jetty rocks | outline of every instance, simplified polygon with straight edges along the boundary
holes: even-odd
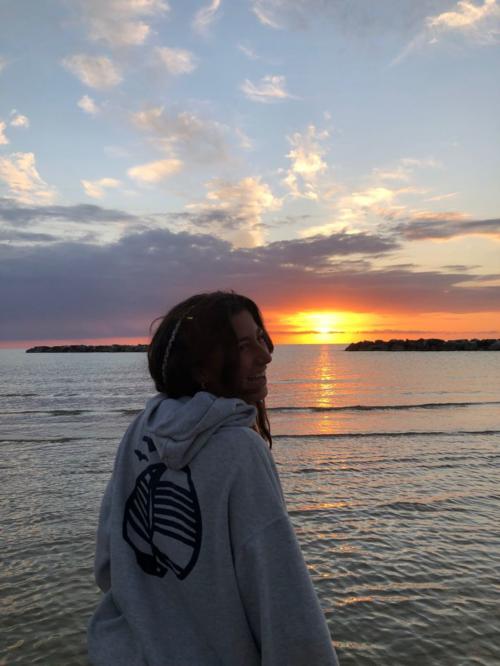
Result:
[[[412,351],[433,352],[456,351],[500,351],[500,339],[459,339],[455,340],[429,339],[421,339],[415,340],[403,339],[392,339],[388,341],[379,340],[371,341],[363,341],[349,344],[344,351]]]
[[[38,346],[32,347],[26,350],[26,353],[79,353],[112,352],[147,352],[148,348],[148,345],[142,344],[132,345],[113,344],[109,345],[73,345],[51,346]]]

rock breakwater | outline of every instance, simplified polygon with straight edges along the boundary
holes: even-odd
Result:
[[[110,345],[73,345],[51,346],[38,346],[32,347],[26,350],[26,353],[78,353],[123,352],[147,352],[148,345],[142,344],[132,345],[112,344]]]
[[[392,339],[388,341],[379,340],[371,341],[367,340],[349,344],[344,351],[444,351],[500,351],[500,339],[459,339],[455,340],[429,339],[421,339],[416,340],[402,339]]]

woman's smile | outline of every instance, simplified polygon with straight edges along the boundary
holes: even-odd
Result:
[[[264,399],[268,393],[267,386],[266,367],[271,362],[272,357],[266,342],[263,331],[248,310],[243,310],[232,317],[232,325],[238,339],[239,357],[239,368],[236,380],[237,388],[239,397],[249,402],[254,403]]]
[[[255,390],[260,389],[260,390],[265,389],[267,394],[267,379],[265,374],[260,374],[262,375],[258,375],[251,377],[247,377],[249,384],[250,384],[255,387]]]

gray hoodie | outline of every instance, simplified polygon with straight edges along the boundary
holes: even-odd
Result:
[[[331,638],[288,516],[275,464],[267,445],[251,427],[255,420],[255,408],[238,399],[223,399],[202,391],[191,398],[173,400],[159,394],[150,400],[128,429],[118,449],[113,474],[105,492],[99,520],[95,566],[96,581],[104,594],[89,624],[88,644],[90,661],[96,666],[335,666],[337,662]]]

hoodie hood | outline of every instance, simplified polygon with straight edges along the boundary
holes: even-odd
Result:
[[[162,461],[171,469],[181,469],[191,461],[215,432],[221,428],[238,426],[249,427],[255,423],[257,409],[239,398],[222,398],[203,391],[197,393],[192,397],[185,397],[178,399],[171,399],[162,394],[156,395],[147,402],[143,417],[144,431],[153,441]]]

